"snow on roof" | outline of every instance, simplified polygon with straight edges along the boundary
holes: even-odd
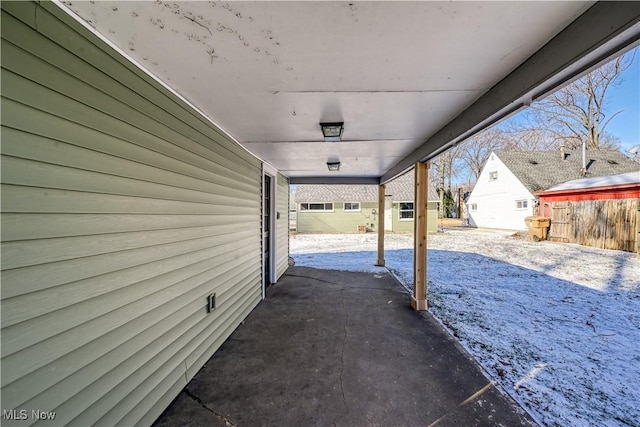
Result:
[[[564,160],[559,150],[545,151],[505,151],[499,150],[494,152],[531,193],[544,190],[568,181],[582,178],[580,173],[582,166],[582,150],[566,150]],[[587,150],[587,177],[592,178],[602,176],[608,176],[636,171],[640,171],[640,165],[627,157],[622,153],[615,150]]]
[[[578,179],[563,183],[550,188],[545,191],[558,191],[580,189],[623,185],[636,184],[640,184],[640,171],[636,171],[632,172],[615,175],[597,177]]]

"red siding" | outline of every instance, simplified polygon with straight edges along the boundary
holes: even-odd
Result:
[[[551,217],[551,203],[556,202],[573,201],[573,202],[589,200],[624,199],[640,199],[640,184],[635,183],[615,186],[611,186],[565,190],[546,192],[539,192],[535,194],[539,197],[539,211],[541,216]]]
[[[640,198],[640,184],[631,184],[627,185],[613,186],[591,188],[587,188],[536,193],[540,198],[540,204],[545,203],[561,201],[599,200],[608,199],[635,199]]]

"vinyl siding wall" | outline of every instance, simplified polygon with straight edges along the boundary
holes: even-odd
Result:
[[[361,210],[352,212],[344,212],[344,202],[334,202],[334,212],[312,211],[301,211],[298,205],[297,220],[297,232],[302,233],[315,233],[319,232],[330,233],[354,233],[358,232],[358,226],[366,226],[375,231],[377,224],[377,215],[372,214],[372,210],[378,207],[377,202],[361,202]],[[317,201],[329,203],[331,201]]]
[[[327,212],[301,211],[298,205],[297,216],[297,233],[356,233],[358,225],[368,225],[369,229],[373,231],[377,230],[377,216],[372,213],[373,208],[377,211],[378,206],[377,202],[361,202],[361,212],[344,212],[344,202],[334,202],[334,212]],[[414,224],[413,220],[399,220],[399,202],[392,202],[392,231],[400,233],[413,233],[414,229]],[[427,205],[427,228],[428,232],[433,232],[437,231],[438,224],[437,217],[437,201],[429,201]]]
[[[276,220],[276,254],[277,258],[276,273],[276,279],[283,275],[288,267],[289,249],[289,199],[290,195],[289,184],[289,179],[279,173],[277,177],[276,196],[276,210],[279,214],[280,218]]]
[[[2,280],[1,303],[2,337],[1,363],[2,409],[56,411],[55,425],[150,425],[261,299],[260,197],[261,164],[202,117],[51,4],[2,2]],[[216,292],[217,309],[207,314],[206,296]],[[37,420],[13,421],[3,420],[2,425],[29,425]]]
[[[440,202],[434,201],[427,201],[427,232],[436,232],[438,229],[438,203]]]
[[[485,227],[489,228],[522,230],[527,229],[524,218],[533,214],[533,206],[535,198],[502,161],[493,153],[483,168],[483,169],[471,194],[467,203],[470,225],[474,227]],[[527,200],[527,208],[518,210],[516,200]],[[491,179],[490,175],[493,171],[497,175],[496,179]],[[474,203],[478,209],[471,209]]]
[[[399,220],[399,202],[392,202],[392,210],[393,232],[404,233],[414,233],[414,220]],[[427,201],[427,232],[436,232],[438,227],[437,208],[438,201]]]

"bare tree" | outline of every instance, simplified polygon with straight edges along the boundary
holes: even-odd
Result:
[[[569,149],[579,148],[584,140],[589,149],[618,149],[620,140],[606,131],[608,124],[623,111],[610,112],[607,108],[608,89],[622,84],[621,74],[634,62],[636,50],[619,57],[534,104],[528,109],[511,119],[477,134],[433,160],[430,172],[430,182],[435,183],[436,189],[451,190],[453,176],[468,177],[470,182],[478,179],[483,167],[493,150],[519,150],[528,151],[556,149],[559,145],[564,145]]]
[[[549,136],[548,132],[527,127],[523,127],[520,123],[507,121],[498,128],[497,128],[503,141],[502,149],[507,150],[533,151],[540,150],[549,150],[557,148],[556,140]]]
[[[451,208],[452,202],[451,198],[453,179],[458,176],[461,171],[457,164],[460,162],[460,154],[461,150],[460,146],[455,146],[442,153],[436,157],[430,162],[431,166],[429,170],[429,180],[432,190],[436,192],[440,199],[440,210],[439,214],[441,217],[446,215]]]
[[[507,140],[502,130],[494,127],[481,132],[468,139],[458,146],[460,157],[468,169],[475,180],[477,180],[481,172],[484,165],[492,151],[505,147]]]
[[[631,65],[635,57],[635,50],[617,58],[537,102],[533,103],[528,111],[523,114],[527,118],[526,128],[533,134],[543,135],[547,142],[557,146],[563,144],[570,148],[578,148],[584,141],[589,149],[599,149],[604,148],[615,149],[619,148],[619,139],[606,132],[606,128],[621,111],[609,112],[607,108],[607,93],[609,89],[622,83],[621,73]]]
[[[440,154],[431,161],[430,173],[430,180],[437,182],[437,188],[442,188],[451,189],[453,178],[459,174],[459,170],[456,166],[455,163],[459,160],[460,146],[455,146]]]

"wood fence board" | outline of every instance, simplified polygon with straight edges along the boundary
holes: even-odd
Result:
[[[638,237],[640,233],[640,211],[637,199],[619,199],[615,200],[599,200],[551,202],[551,226],[549,236],[550,240],[561,242],[574,243],[604,249],[611,249],[632,252],[639,251]]]

